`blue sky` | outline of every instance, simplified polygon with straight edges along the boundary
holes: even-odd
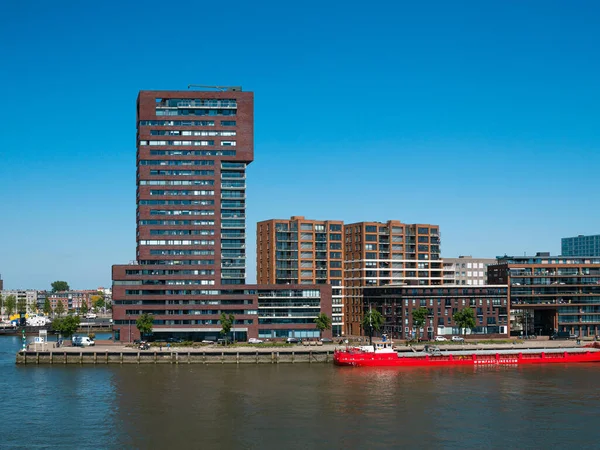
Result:
[[[135,259],[135,101],[139,89],[184,89],[190,84],[240,85],[255,92],[255,160],[248,172],[249,281],[255,281],[255,222],[298,215],[319,219],[399,221],[440,224],[443,257],[467,254],[484,257],[545,251],[560,253],[560,237],[599,233],[600,103],[600,30],[597,25],[600,9],[598,2],[511,1],[347,2],[83,2],[5,1],[0,4],[0,77],[3,105],[0,109],[0,272],[7,288],[46,288],[55,279],[66,279],[75,289],[110,285],[111,265]]]

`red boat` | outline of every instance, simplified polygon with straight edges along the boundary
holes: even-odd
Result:
[[[343,366],[374,366],[378,367],[393,366],[481,366],[561,363],[565,364],[591,362],[600,362],[600,350],[594,345],[587,348],[551,349],[494,350],[457,351],[451,350],[442,351],[435,347],[429,348],[428,351],[401,354],[394,349],[391,341],[384,341],[371,346],[349,347],[344,350],[336,350],[334,354],[334,363]]]

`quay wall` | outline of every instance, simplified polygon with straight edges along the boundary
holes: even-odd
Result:
[[[291,364],[300,363],[329,363],[333,361],[333,350],[282,350],[249,352],[215,351],[123,351],[105,350],[97,351],[93,350],[69,351],[56,349],[52,351],[19,351],[16,356],[16,363],[24,365],[55,364],[63,365],[68,364],[195,364],[274,364],[287,363]]]

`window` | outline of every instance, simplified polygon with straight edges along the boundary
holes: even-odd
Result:
[[[236,141],[221,141],[221,146],[236,146]]]
[[[221,126],[236,126],[236,121],[221,121]]]
[[[377,231],[377,227],[375,226],[366,226],[365,229],[367,233],[376,233]]]
[[[366,235],[365,236],[365,241],[376,242],[377,240],[377,235],[372,235],[368,234]]]

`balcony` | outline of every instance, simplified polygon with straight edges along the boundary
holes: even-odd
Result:
[[[245,249],[246,247],[246,245],[242,243],[230,243],[222,242],[221,245],[221,249]]]
[[[246,187],[245,182],[238,182],[230,181],[232,182],[226,181],[222,181],[221,184],[221,188],[224,189],[245,189]]]
[[[221,204],[221,208],[224,209],[244,209],[246,205],[245,206],[245,202],[231,201],[222,201]]]
[[[228,234],[230,233],[226,234],[221,234],[221,238],[224,239],[245,239],[246,235],[245,233],[234,233]]]
[[[246,176],[244,172],[222,172],[221,175],[221,179],[224,180],[228,180],[241,179],[245,180]]]

